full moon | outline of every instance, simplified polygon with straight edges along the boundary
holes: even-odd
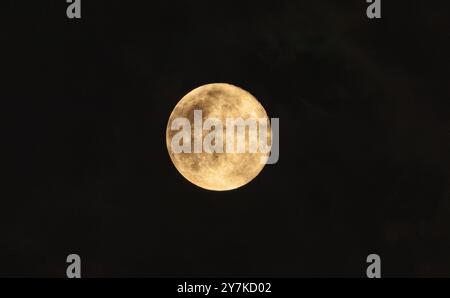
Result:
[[[216,191],[225,191],[238,188],[252,181],[261,171],[265,164],[262,160],[267,160],[270,153],[260,152],[248,152],[240,153],[234,152],[230,153],[225,150],[221,152],[208,153],[203,151],[199,153],[174,152],[171,144],[173,136],[179,131],[172,129],[172,120],[179,118],[187,118],[190,123],[194,123],[194,110],[201,110],[203,121],[213,118],[221,120],[224,125],[223,130],[226,130],[226,119],[230,118],[254,119],[265,119],[269,124],[269,119],[265,110],[256,98],[248,92],[236,86],[224,83],[214,83],[201,86],[189,92],[176,105],[170,116],[166,131],[166,143],[171,160],[178,171],[190,182],[204,189]],[[249,143],[247,131],[245,142],[247,148]],[[268,137],[270,145],[271,132],[269,125]],[[203,140],[208,132],[203,128]],[[191,133],[192,139],[191,144],[194,144],[194,133]]]

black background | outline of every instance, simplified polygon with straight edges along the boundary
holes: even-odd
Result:
[[[65,277],[67,254],[76,253],[81,256],[83,277],[150,277],[171,276],[352,277],[365,276],[367,254],[376,253],[382,257],[382,276],[450,276],[450,215],[449,180],[450,120],[449,62],[450,42],[448,11],[443,3],[423,1],[382,1],[382,20],[368,20],[365,1],[82,1],[82,20],[67,20],[65,0],[40,1],[1,1],[2,92],[4,167],[6,173],[0,210],[1,220],[0,277]],[[168,116],[179,99],[191,89],[211,82],[226,82],[242,87],[259,99],[271,117],[280,117],[280,163],[267,166],[255,180],[236,191],[212,192],[194,187],[175,170],[166,151],[165,132]]]

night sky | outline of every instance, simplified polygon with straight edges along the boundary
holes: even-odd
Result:
[[[0,3],[1,65],[2,145],[4,149],[2,167],[8,177],[3,180],[0,213],[0,277],[66,277],[66,256],[74,252],[82,257],[82,277],[207,277],[211,276],[302,277],[365,277],[367,254],[376,253],[381,257],[383,277],[450,277],[450,22],[446,7],[424,1],[382,1],[382,20],[368,20],[365,0],[339,1],[105,1],[82,1],[82,20],[67,19],[64,0],[32,1],[6,1]],[[177,101],[194,87],[213,82],[231,83],[249,91],[262,103],[270,117],[280,117],[280,161],[266,167],[253,182],[235,191],[213,192],[198,188],[183,178],[173,166],[166,149],[165,134],[168,118]]]

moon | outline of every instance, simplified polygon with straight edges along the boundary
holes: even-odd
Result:
[[[216,118],[222,120],[224,132],[226,130],[226,118],[259,119],[266,119],[268,124],[269,119],[265,110],[258,100],[248,92],[234,85],[223,83],[213,83],[201,86],[189,92],[177,103],[170,116],[166,131],[166,144],[171,161],[182,176],[195,185],[204,189],[215,191],[226,191],[239,188],[253,180],[262,170],[266,164],[260,160],[267,160],[270,153],[264,153],[259,151],[251,153],[247,150],[243,153],[233,152],[229,153],[225,150],[221,153],[208,153],[204,152],[198,153],[184,153],[175,153],[172,149],[171,143],[172,137],[178,132],[171,129],[172,121],[177,118],[188,118],[190,123],[194,123],[194,110],[202,110],[203,123],[207,118]],[[247,149],[249,139],[245,137],[245,143]],[[192,133],[191,144],[194,144],[194,134]],[[203,130],[203,139],[208,131]],[[270,141],[271,133],[269,128],[268,138]]]

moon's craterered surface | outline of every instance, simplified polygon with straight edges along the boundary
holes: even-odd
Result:
[[[187,118],[192,125],[191,144],[194,144],[194,110],[201,110],[203,123],[208,118],[216,118],[223,122],[224,148],[226,144],[225,134],[227,118],[258,119],[266,119],[269,124],[269,120],[266,111],[256,98],[246,91],[233,85],[222,83],[214,83],[201,86],[189,92],[176,105],[170,116],[166,132],[166,143],[170,157],[177,170],[190,182],[202,188],[217,191],[224,191],[238,188],[250,182],[261,172],[265,164],[262,160],[266,160],[270,154],[258,151],[252,153],[247,150],[243,153],[234,152],[230,153],[224,149],[222,153],[208,153],[203,151],[199,153],[184,153],[175,153],[171,145],[172,137],[179,131],[171,129],[173,120],[179,118]],[[245,143],[247,148],[249,140],[248,136],[250,132],[246,131]],[[210,130],[203,129],[203,140]],[[269,125],[268,134],[269,146],[271,134]]]

